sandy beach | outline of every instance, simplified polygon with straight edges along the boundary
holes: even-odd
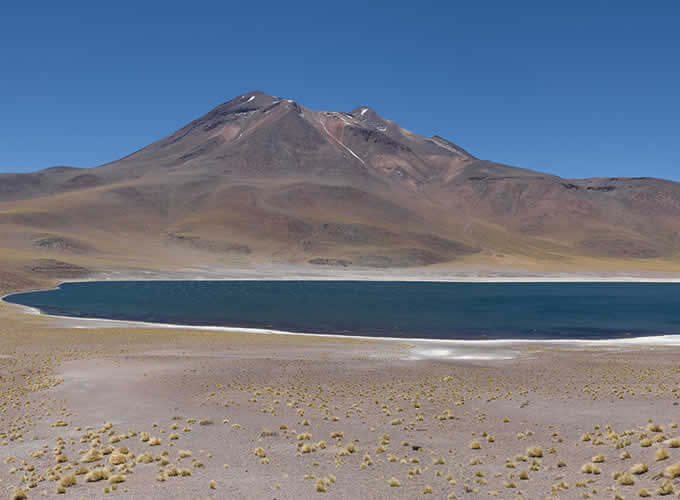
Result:
[[[680,436],[680,369],[677,363],[680,345],[676,337],[594,342],[426,342],[257,333],[229,329],[169,328],[121,322],[49,317],[30,313],[24,308],[0,302],[0,378],[3,395],[0,422],[0,486],[13,498],[55,496],[130,498],[470,498],[488,496],[503,498],[630,498],[679,490]]]

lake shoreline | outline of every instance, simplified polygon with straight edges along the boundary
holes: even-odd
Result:
[[[660,332],[635,335],[624,335],[607,338],[526,338],[519,337],[481,338],[442,338],[365,335],[358,333],[338,334],[331,330],[323,332],[231,325],[191,324],[161,322],[101,317],[71,316],[64,314],[51,314],[34,307],[6,300],[9,297],[20,294],[58,290],[63,284],[97,284],[122,283],[130,280],[92,280],[65,280],[53,288],[40,290],[10,293],[0,297],[0,301],[18,309],[27,314],[58,320],[60,324],[75,328],[152,328],[229,333],[245,333],[249,334],[295,336],[310,338],[320,337],[324,338],[375,341],[382,341],[390,343],[411,343],[421,346],[422,353],[435,353],[435,355],[424,355],[423,358],[442,359],[461,359],[468,355],[448,356],[453,348],[512,348],[518,346],[547,346],[583,348],[628,348],[636,346],[661,347],[680,346],[680,335]],[[262,281],[253,279],[243,280],[191,280],[194,281]],[[484,352],[476,352],[470,357],[483,358]],[[138,280],[134,282],[150,282],[166,280]],[[516,356],[500,356],[499,359],[511,359]],[[267,280],[267,281],[284,282],[289,280]],[[395,283],[394,280],[376,283]],[[546,284],[563,282],[543,282],[536,283]],[[179,282],[188,280],[167,280],[168,281]],[[511,281],[506,283],[528,283]],[[302,282],[311,280],[297,280]]]
[[[50,413],[22,428],[26,445],[13,440],[0,448],[0,459],[27,460],[41,475],[55,463],[51,457],[32,458],[32,450],[55,447],[67,436],[60,451],[79,468],[80,435],[103,426],[137,457],[165,452],[172,465],[190,470],[192,475],[158,481],[159,465],[139,461],[114,494],[123,498],[247,497],[291,499],[314,497],[316,479],[334,476],[323,498],[361,498],[370,490],[372,498],[416,498],[428,484],[437,498],[510,491],[506,485],[515,480],[512,497],[541,498],[549,495],[559,473],[574,492],[576,482],[590,478],[580,468],[599,452],[608,457],[589,488],[599,492],[616,485],[610,474],[635,463],[649,463],[650,472],[636,478],[636,486],[654,490],[661,482],[653,478],[667,466],[680,460],[680,450],[672,449],[666,462],[653,462],[654,449],[628,445],[631,461],[620,463],[615,441],[595,446],[600,426],[608,425],[621,435],[631,429],[643,434],[650,419],[664,427],[669,439],[679,434],[670,424],[677,420],[678,348],[670,346],[617,348],[558,345],[512,345],[513,359],[445,358],[434,353],[419,355],[422,345],[406,342],[232,332],[228,335],[195,329],[143,327],[86,321],[78,323],[26,313],[11,304],[0,301],[0,371],[17,404],[8,406],[6,417],[21,426],[32,415]],[[107,484],[86,482],[80,477],[67,496],[99,497]],[[59,498],[52,483],[40,482],[28,495]],[[10,472],[9,465],[0,469],[0,479],[6,486],[20,486],[20,477]],[[525,456],[531,447],[541,447],[543,457],[513,460],[514,469],[508,468],[506,457]],[[25,392],[22,373],[47,382]],[[143,432],[160,441],[156,448],[139,439]],[[316,449],[301,453],[300,439]],[[109,464],[107,458],[85,466],[93,467]],[[516,476],[530,467],[528,481]],[[389,479],[396,478],[402,486],[390,487]],[[431,342],[423,348],[441,349]],[[581,440],[587,432],[593,441]]]

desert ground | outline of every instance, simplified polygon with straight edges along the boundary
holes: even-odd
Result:
[[[461,343],[396,341],[151,327],[137,324],[48,317],[2,302],[0,308],[0,487],[9,498],[59,497],[92,498],[471,498],[630,498],[678,494],[680,490],[680,340],[670,337],[623,343]]]

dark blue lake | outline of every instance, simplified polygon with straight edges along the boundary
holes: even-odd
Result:
[[[246,327],[302,332],[412,338],[455,339],[602,339],[680,333],[680,283],[447,283],[411,282],[297,281],[142,281],[138,282],[96,282],[63,284],[56,290],[14,294],[4,300],[36,308],[45,313],[57,315],[177,324]]]

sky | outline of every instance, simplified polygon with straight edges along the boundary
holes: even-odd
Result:
[[[347,111],[366,104],[383,116],[422,136],[441,135],[481,158],[574,178],[601,176],[650,176],[680,179],[680,2],[675,1],[467,1],[415,2],[389,1],[290,2],[134,1],[99,2],[62,0],[7,3],[0,14],[0,171],[32,171],[56,165],[90,167],[117,159],[169,134],[219,104],[248,91],[257,90],[292,99],[312,109]]]

